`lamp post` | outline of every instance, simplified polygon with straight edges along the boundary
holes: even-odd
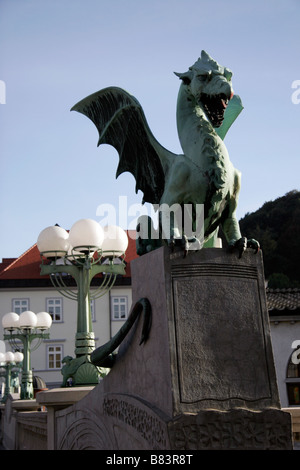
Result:
[[[4,340],[8,340],[11,346],[14,350],[19,349],[19,345],[18,341],[21,341],[23,348],[23,363],[21,385],[21,391],[20,396],[21,400],[34,398],[33,385],[33,380],[31,366],[31,352],[37,349],[40,345],[43,339],[49,338],[49,334],[47,331],[51,327],[52,319],[50,315],[46,312],[41,312],[37,314],[31,311],[24,311],[19,315],[14,312],[7,313],[2,319],[2,325],[4,329]],[[32,345],[33,340],[38,340],[36,344]]]
[[[16,352],[14,353],[9,351],[5,353],[0,353],[0,368],[5,369],[5,389],[3,397],[1,401],[3,403],[5,403],[9,394],[13,393],[12,379],[12,375],[15,368],[15,372],[18,373],[22,363],[23,359],[23,354],[20,352]]]
[[[44,229],[39,235],[37,242],[37,246],[41,254],[42,261],[41,268],[41,275],[50,275],[50,279],[56,290],[66,297],[77,301],[77,330],[75,338],[75,359],[69,356],[63,359],[65,365],[61,371],[64,377],[63,386],[65,386],[68,378],[72,378],[73,385],[90,385],[98,383],[101,370],[90,363],[90,354],[95,350],[95,341],[91,318],[91,299],[99,298],[111,289],[115,282],[116,276],[125,274],[125,264],[123,258],[128,245],[128,239],[124,230],[116,226],[109,226],[102,228],[99,223],[91,219],[81,219],[73,224],[69,232],[58,226],[51,226]],[[90,288],[92,280],[98,273],[103,273],[103,281],[92,293]],[[68,275],[74,279],[77,287],[75,291],[67,285],[66,279]]]

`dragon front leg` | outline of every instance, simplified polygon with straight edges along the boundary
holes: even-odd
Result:
[[[193,210],[191,204],[185,204],[174,203],[171,205],[161,203],[159,217],[160,229],[162,237],[173,252],[176,245],[182,249],[185,257],[190,251],[197,251],[201,249],[203,245],[203,227],[204,223],[200,224],[196,224],[197,228],[199,229],[198,225],[200,225],[200,238],[197,238],[198,232],[194,233],[192,227],[193,223]]]
[[[222,226],[225,236],[228,242],[228,248],[231,253],[237,249],[238,253],[240,259],[247,248],[253,248],[256,254],[259,250],[260,246],[259,242],[254,239],[249,239],[241,236],[239,224],[235,216],[226,219]]]
[[[165,240],[166,244],[173,250],[175,247],[175,245],[184,245],[182,236],[181,231],[181,227],[178,227],[177,220],[177,212],[181,210],[181,205],[177,204],[170,205],[166,203],[160,205],[159,219],[159,223],[161,235],[162,239]]]

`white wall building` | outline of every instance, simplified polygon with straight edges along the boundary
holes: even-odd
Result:
[[[45,288],[37,290],[33,288],[20,288],[12,291],[1,291],[1,314],[12,311],[19,313],[25,310],[30,310],[34,312],[46,311],[52,315],[52,325],[50,331],[50,339],[46,339],[38,349],[32,352],[32,366],[34,374],[43,378],[49,388],[60,386],[62,379],[61,370],[63,358],[68,355],[75,357],[74,351],[75,347],[75,337],[77,325],[77,308],[76,301],[65,298],[52,288]],[[91,302],[92,310],[92,323],[97,347],[103,344],[119,330],[126,318],[131,305],[131,286],[117,286],[102,297]],[[3,339],[3,329],[0,335]]]
[[[0,315],[1,319],[7,312],[15,312],[19,314],[29,309],[35,313],[47,311],[52,316],[52,325],[50,331],[50,338],[43,341],[41,345],[36,350],[32,352],[31,363],[34,375],[43,378],[48,388],[60,386],[62,382],[62,376],[61,372],[62,360],[65,356],[75,357],[75,337],[77,330],[77,302],[64,296],[53,287],[48,276],[40,276],[41,257],[35,245],[17,259],[4,260],[0,268]],[[114,287],[102,297],[91,300],[92,324],[97,347],[105,343],[116,334],[126,319],[130,311],[132,299],[131,294],[130,261],[135,257],[135,241],[129,237],[129,244],[126,254],[126,275],[117,277]],[[93,284],[100,284],[103,279],[95,277]],[[3,339],[4,332],[0,321],[0,339]],[[5,341],[6,350],[11,350],[9,343]],[[97,287],[93,286],[90,291],[95,291]]]
[[[267,289],[267,297],[270,319],[270,324],[273,352],[278,384],[280,398],[282,407],[295,406],[300,406],[300,289]]]

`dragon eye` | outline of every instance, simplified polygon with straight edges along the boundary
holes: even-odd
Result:
[[[210,71],[206,71],[208,72],[199,73],[197,76],[197,77],[201,82],[210,81],[212,78],[212,72]]]

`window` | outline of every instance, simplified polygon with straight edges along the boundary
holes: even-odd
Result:
[[[13,299],[12,302],[12,311],[20,315],[23,312],[29,310],[29,299]]]
[[[287,378],[300,378],[300,364],[296,364],[291,361],[290,361],[288,365],[287,372]]]
[[[55,322],[62,322],[63,318],[62,315],[63,311],[62,306],[62,298],[49,298],[47,299],[46,300],[46,310],[50,315],[52,317],[52,321]]]
[[[61,369],[62,365],[62,357],[63,349],[62,345],[48,345],[47,348],[47,367],[49,370],[60,369]]]
[[[287,386],[288,401],[290,406],[300,405],[300,352],[296,349],[291,355],[288,363],[287,370],[287,376],[286,380]]]
[[[300,382],[298,383],[289,383],[287,384],[288,400],[290,406],[299,405],[300,405]]]
[[[111,298],[112,306],[112,320],[125,320],[127,317],[128,312],[127,301],[127,297],[123,296],[117,297],[115,296]]]

